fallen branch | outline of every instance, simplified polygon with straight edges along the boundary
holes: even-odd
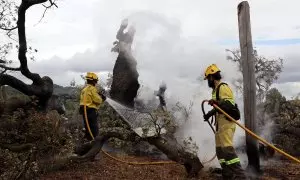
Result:
[[[15,180],[18,180],[24,177],[24,176],[28,170],[30,166],[30,164],[34,161],[36,153],[36,151],[32,151],[34,152],[30,152],[30,154],[29,154],[27,159],[26,160],[24,166],[23,164],[23,168],[16,177]]]
[[[26,151],[30,150],[33,146],[34,145],[30,143],[24,144],[4,144],[0,143],[0,148],[5,149],[7,149],[13,152],[17,152],[17,153]]]
[[[126,141],[146,141],[155,146],[165,154],[170,159],[180,164],[185,166],[187,172],[189,177],[196,177],[199,171],[204,167],[197,156],[191,153],[185,151],[175,140],[167,139],[163,137],[154,137],[142,138],[132,131],[121,128],[114,128],[112,129],[106,129],[106,131],[100,131],[100,135],[96,137],[94,141],[86,143],[80,146],[75,149],[75,153],[79,155],[77,158],[72,157],[72,161],[75,162],[79,161],[81,162],[90,160],[94,158],[98,154],[101,149],[103,145],[108,139],[114,137]],[[71,161],[66,161],[69,162]]]

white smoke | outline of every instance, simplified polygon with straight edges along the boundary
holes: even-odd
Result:
[[[207,123],[203,121],[203,115],[201,109],[201,101],[211,98],[211,89],[209,89],[206,82],[202,80],[205,68],[210,64],[215,63],[220,67],[225,81],[230,84],[234,91],[235,90],[231,83],[236,77],[237,70],[235,65],[226,60],[225,48],[221,47],[216,47],[212,42],[206,41],[202,41],[193,37],[182,37],[180,24],[161,15],[149,12],[137,12],[129,16],[129,23],[133,23],[136,28],[136,33],[133,44],[133,55],[137,61],[137,67],[140,75],[138,80],[142,85],[156,91],[161,81],[165,81],[168,88],[166,92],[167,101],[167,105],[179,101],[187,107],[192,100],[194,103],[191,114],[190,120],[185,123],[180,130],[178,139],[179,141],[191,136],[200,148],[198,153],[200,160],[205,161],[214,156],[215,152],[215,142],[214,135]],[[235,139],[235,144],[243,143],[244,132],[237,127]],[[145,93],[143,97],[142,93],[140,97],[145,99],[154,97],[154,93]],[[240,99],[237,99],[241,111],[243,111],[243,107]],[[210,165],[218,166],[218,162],[216,158]],[[206,106],[207,111],[212,108]],[[212,60],[207,64],[208,58]],[[222,54],[224,51],[224,57]]]

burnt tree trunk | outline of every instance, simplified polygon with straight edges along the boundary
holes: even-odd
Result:
[[[138,77],[139,75],[136,68],[137,63],[136,63],[135,59],[131,58],[124,52],[120,52],[117,58],[113,71],[113,79],[110,91],[110,94],[111,98],[117,101],[126,106],[130,107],[134,107],[134,100],[137,94],[138,88],[139,90],[140,85],[138,81]]]
[[[249,5],[247,1],[242,1],[238,6],[238,15],[239,31],[239,35],[241,54],[242,65],[243,79],[244,105],[244,112],[245,126],[249,129],[255,133],[257,133],[256,110],[256,89],[254,69],[254,61],[252,41],[251,30],[250,18]],[[257,140],[248,134],[246,132],[246,150],[248,158],[248,165],[247,170],[255,172],[256,174],[260,172],[260,166],[258,146]]]
[[[118,56],[115,64],[113,70],[113,78],[110,93],[111,98],[126,106],[130,107],[134,107],[134,100],[137,95],[137,92],[140,86],[138,79],[139,75],[136,68],[137,63],[131,52],[131,47],[133,40],[134,36],[134,32],[129,32],[123,33],[128,24],[127,25],[127,19],[125,24],[123,21],[117,33],[116,38],[119,40],[115,42],[115,47],[111,51],[118,52]]]

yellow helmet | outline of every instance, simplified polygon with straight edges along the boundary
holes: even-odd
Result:
[[[208,76],[217,73],[215,72],[220,72],[220,69],[215,65],[217,64],[210,64],[212,65],[208,66],[205,72],[205,75],[204,80],[206,80]]]
[[[98,82],[98,77],[95,73],[91,72],[87,72],[87,75],[85,76],[86,80],[97,80]]]

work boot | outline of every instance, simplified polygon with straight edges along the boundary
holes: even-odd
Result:
[[[222,169],[220,168],[214,168],[210,167],[209,170],[210,173],[215,174],[222,174]]]

